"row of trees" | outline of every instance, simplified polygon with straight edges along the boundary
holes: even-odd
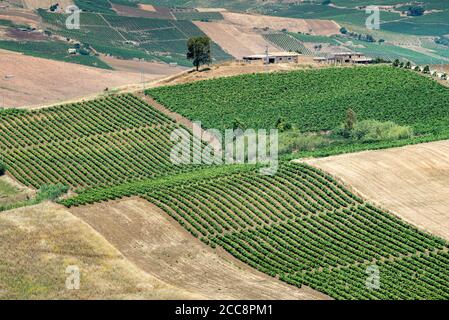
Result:
[[[427,65],[422,68],[419,66],[415,66],[413,67],[409,61],[405,63],[400,61],[398,60],[400,59],[396,59],[393,63],[392,65],[395,67],[407,69],[413,69],[414,71],[421,72],[424,74],[431,75],[435,77],[439,76],[437,72],[436,71],[432,72],[429,65]],[[443,80],[447,80],[447,75],[448,74],[444,73],[439,77]]]

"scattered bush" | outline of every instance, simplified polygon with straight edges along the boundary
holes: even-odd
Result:
[[[382,122],[374,120],[365,120],[359,122],[355,124],[353,129],[351,132],[351,137],[356,140],[364,142],[385,141],[389,141],[409,138],[413,136],[413,131],[411,127],[405,126],[401,126],[394,123],[390,121],[386,122]]]
[[[5,163],[1,160],[0,161],[0,176],[4,175],[7,170],[7,167]]]
[[[302,133],[296,130],[284,132],[279,135],[279,154],[290,154],[303,151],[313,151],[318,149],[331,143],[331,141],[325,137],[321,135],[315,134],[310,134]]]

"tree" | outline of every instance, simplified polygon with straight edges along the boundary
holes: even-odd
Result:
[[[426,65],[423,70],[422,72],[425,74],[430,74],[430,67],[427,65]]]
[[[424,14],[425,10],[423,7],[419,6],[412,6],[411,8],[410,6],[407,12],[407,15],[410,16],[422,16]]]
[[[204,35],[199,37],[193,37],[188,40],[187,47],[188,50],[187,55],[187,59],[192,60],[193,64],[198,72],[200,66],[204,64],[208,64],[212,62],[211,55],[211,48],[210,39]]]
[[[347,30],[345,27],[341,27],[343,28],[340,28],[340,33],[343,34],[347,34],[348,31]]]
[[[406,70],[407,69],[411,69],[411,64],[409,60],[405,65]]]
[[[354,127],[357,122],[357,116],[353,109],[351,108],[349,108],[346,113],[346,117],[344,125],[344,128],[346,132],[351,132],[354,128]]]
[[[422,69],[418,66],[417,65],[414,69],[414,71],[420,72],[421,70]]]

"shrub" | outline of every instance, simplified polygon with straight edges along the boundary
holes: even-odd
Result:
[[[60,197],[66,193],[68,192],[69,188],[68,186],[61,184],[58,184],[54,185],[42,185],[38,192],[35,199],[35,202],[39,203],[39,202],[47,200],[54,200]]]
[[[353,139],[365,142],[382,141],[387,141],[403,139],[409,138],[413,136],[413,131],[410,127],[406,126],[401,126],[394,123],[390,121],[386,122],[382,122],[374,120],[364,120],[366,121],[361,121],[355,124],[354,128],[351,133],[351,136]]]
[[[331,143],[327,138],[317,134],[308,134],[302,133],[296,130],[284,132],[279,135],[279,154],[289,154],[302,151],[312,151]]]
[[[0,161],[0,176],[4,175],[7,170],[7,167],[5,163],[1,160]]]

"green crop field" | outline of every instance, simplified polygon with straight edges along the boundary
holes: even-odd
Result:
[[[275,176],[262,176],[253,170],[243,169],[225,172],[200,172],[166,182],[155,181],[87,191],[74,198],[62,201],[67,206],[78,205],[131,195],[138,195],[157,205],[193,235],[214,248],[219,246],[242,261],[259,270],[296,286],[306,285],[339,299],[447,299],[449,295],[448,242],[421,232],[389,214],[372,206],[350,192],[328,175],[308,165],[283,163]],[[366,289],[366,271],[375,265],[382,274],[382,284],[379,290]]]
[[[266,40],[272,43],[276,46],[281,48],[286,51],[293,52],[298,52],[305,55],[312,55],[312,52],[304,46],[302,42],[298,40],[294,37],[288,34],[284,33],[272,33],[270,34],[265,34],[263,35]]]
[[[187,45],[188,38],[195,36],[206,36],[199,28],[190,21],[183,20],[179,21],[133,17],[127,17],[111,14],[90,12],[82,13],[80,17],[80,29],[69,30],[65,28],[66,15],[48,12],[42,9],[37,12],[50,27],[52,31],[63,36],[88,44],[98,51],[106,54],[110,54],[124,59],[141,58],[149,60],[159,60],[167,62],[175,62],[181,65],[192,66],[191,62],[186,59]],[[212,42],[212,58],[214,62],[223,61],[232,58],[216,44]]]
[[[2,156],[10,171],[19,181],[28,186],[37,188],[44,184],[59,182],[77,188],[116,184],[128,181],[159,176],[169,173],[193,169],[170,164],[170,151],[173,144],[170,140],[170,134],[177,126],[169,119],[142,101],[131,95],[122,95],[104,98],[86,102],[22,113],[8,115],[2,118],[0,125],[0,149]]]
[[[392,121],[401,125],[411,126],[417,135],[414,139],[440,139],[449,136],[449,111],[445,106],[449,104],[449,89],[428,78],[418,75],[411,71],[396,69],[389,66],[373,66],[369,67],[331,68],[284,73],[248,75],[204,81],[182,85],[149,89],[147,93],[170,109],[196,121],[201,121],[204,127],[222,130],[232,128],[236,118],[242,121],[245,127],[256,129],[273,128],[280,117],[287,119],[304,132],[317,132],[336,129],[344,120],[346,111],[350,107],[357,113],[359,120],[367,120]],[[367,145],[358,147],[365,149]]]

